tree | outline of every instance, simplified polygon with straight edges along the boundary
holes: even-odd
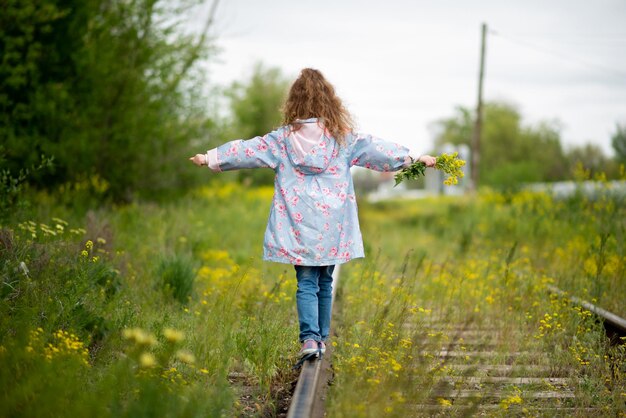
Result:
[[[183,170],[185,157],[191,153],[190,140],[198,135],[206,121],[205,110],[196,91],[202,91],[203,79],[197,65],[199,59],[208,57],[210,51],[204,37],[183,35],[179,28],[182,21],[176,17],[193,5],[193,1],[178,1],[175,6],[159,0],[8,0],[0,17],[0,46],[3,58],[0,69],[0,137],[6,146],[5,162],[12,173],[24,165],[32,165],[41,154],[55,156],[56,173],[34,179],[40,187],[54,188],[60,184],[96,177],[107,189],[107,194],[116,200],[130,200],[136,192],[151,195],[190,184],[192,177]]]
[[[626,164],[626,125],[622,125],[618,123],[616,126],[616,130],[611,139],[611,143],[613,148],[615,152],[617,161],[622,164]]]
[[[613,160],[604,154],[602,148],[594,144],[588,143],[583,145],[570,148],[567,152],[567,158],[569,166],[569,172],[573,175],[580,166],[588,172],[590,177],[594,178],[602,172],[608,178],[616,178],[618,174],[618,168]]]
[[[281,107],[285,99],[289,83],[278,68],[267,68],[261,63],[257,63],[254,67],[250,79],[244,82],[234,82],[226,92],[226,96],[230,99],[230,117],[226,123],[227,127],[223,135],[230,135],[230,139],[239,138],[247,139],[265,134],[280,126],[282,118]],[[239,179],[257,184],[273,184],[274,174],[271,170],[244,170],[239,173]]]
[[[565,177],[567,166],[560,142],[559,124],[555,122],[542,122],[535,126],[524,126],[519,111],[510,104],[493,102],[485,104],[482,137],[480,174],[481,184],[499,187],[510,187],[523,182],[546,181],[558,180]],[[436,146],[441,146],[446,143],[457,145],[463,144],[470,145],[474,118],[473,111],[463,107],[457,107],[453,117],[440,120],[435,123],[438,133],[435,140]]]

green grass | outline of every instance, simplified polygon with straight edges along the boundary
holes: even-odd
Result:
[[[160,284],[164,291],[169,294],[175,299],[182,304],[186,304],[191,299],[193,290],[193,286],[195,278],[195,273],[192,261],[175,255],[168,258],[164,258],[159,262],[157,274],[160,280]]]
[[[230,416],[242,414],[245,406],[238,401],[242,390],[261,408],[257,412],[271,415],[276,408],[275,389],[283,386],[297,350],[297,325],[294,300],[295,280],[290,266],[261,262],[262,242],[272,191],[215,184],[167,205],[141,204],[79,212],[46,195],[36,195],[38,205],[8,221],[0,231],[0,277],[2,281],[0,311],[0,415],[38,417],[79,416],[160,416],[183,417]],[[244,383],[232,384],[228,376],[236,371]]]
[[[166,204],[144,203],[87,210],[73,208],[71,196],[33,195],[37,205],[14,214],[0,229],[0,416],[50,417],[65,416],[101,416],[106,417],[275,415],[278,392],[293,377],[289,371],[298,349],[294,274],[292,266],[261,262],[263,235],[272,194],[271,189],[249,189],[229,184],[216,184]],[[571,375],[576,407],[594,406],[609,415],[624,413],[625,371],[610,364],[624,364],[624,350],[607,347],[601,328],[588,313],[549,293],[545,285],[552,284],[624,316],[625,202],[608,199],[555,201],[545,195],[522,192],[514,194],[485,193],[476,198],[446,198],[359,204],[367,258],[346,264],[342,274],[332,326],[337,333],[333,355],[334,383],[329,392],[328,416],[407,416],[406,404],[423,402],[441,377],[463,374],[422,353],[431,343],[446,344],[450,331],[432,332],[428,324],[434,320],[446,323],[498,324],[501,332],[496,342],[499,352],[493,361],[505,363],[509,352],[540,350],[551,354],[543,359],[525,359],[534,364],[545,362]],[[521,389],[508,385],[500,414],[506,416],[508,406],[534,407]]]
[[[549,364],[555,372],[562,371],[571,377],[570,387],[577,396],[568,403],[582,412],[588,407],[598,408],[599,415],[613,416],[625,413],[626,376],[624,348],[609,347],[601,325],[588,312],[548,292],[547,285],[552,284],[624,316],[623,297],[626,293],[624,233],[626,225],[626,207],[623,201],[605,198],[589,201],[579,196],[566,201],[555,201],[546,195],[522,192],[514,194],[483,193],[477,198],[435,198],[416,201],[360,202],[360,215],[368,259],[348,264],[342,271],[342,282],[337,302],[335,351],[333,363],[336,374],[329,396],[327,414],[334,417],[411,416],[407,405],[427,402],[430,390],[439,387],[441,377],[460,375],[459,371],[442,364],[437,358],[422,355],[424,350],[432,346],[446,346],[455,333],[445,325],[497,326],[499,333],[490,343],[498,350],[491,362],[507,365],[509,353],[523,351],[547,353],[541,357],[514,358],[515,363]],[[492,414],[506,416],[510,408],[526,408],[532,416],[536,403],[524,394],[534,386],[521,388],[509,386],[501,389],[510,394]],[[433,321],[445,328],[435,333],[430,328]],[[450,415],[462,415],[462,411],[451,408]],[[438,402],[448,403],[444,393]]]

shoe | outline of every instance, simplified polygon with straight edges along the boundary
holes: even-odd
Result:
[[[314,340],[310,339],[306,339],[308,340],[305,340],[299,353],[299,357],[303,357],[318,352],[319,348],[318,347],[318,343]]]
[[[319,349],[322,355],[323,354],[324,354],[326,350],[326,346],[324,342],[322,341],[321,340],[318,344]]]

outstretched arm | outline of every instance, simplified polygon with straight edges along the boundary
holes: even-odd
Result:
[[[421,161],[428,167],[433,167],[436,162],[436,158],[429,155],[418,155],[402,145],[384,140],[370,135],[356,135],[349,140],[350,164],[367,168],[378,171],[395,171],[407,166],[416,161]]]
[[[207,166],[212,170],[217,172],[224,171],[248,168],[257,168],[268,167],[274,169],[279,165],[284,146],[282,141],[284,137],[284,129],[281,128],[264,136],[260,136],[247,140],[236,140],[228,142],[216,148],[211,149],[205,154],[198,154],[188,159],[197,166]]]

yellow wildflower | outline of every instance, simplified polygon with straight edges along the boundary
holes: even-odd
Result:
[[[184,333],[180,331],[170,328],[165,328],[163,331],[163,335],[165,336],[166,340],[172,343],[177,343],[183,340],[184,340]]]
[[[518,395],[514,395],[505,399],[500,402],[500,407],[505,410],[509,409],[510,405],[515,404],[521,404],[522,402],[522,398]]]
[[[155,366],[156,364],[156,360],[154,356],[150,353],[145,353],[145,352],[140,355],[139,360],[141,367],[146,368],[150,368]]]
[[[437,398],[437,403],[438,401],[439,405],[446,407],[452,406],[452,402],[450,400],[443,398]]]
[[[194,364],[195,362],[195,356],[190,352],[186,350],[180,350],[176,352],[176,358],[183,362],[184,363],[190,364]]]
[[[134,328],[130,329],[124,329],[122,333],[123,337],[134,342],[138,345],[152,346],[152,345],[156,344],[156,338],[152,335],[139,328]]]

